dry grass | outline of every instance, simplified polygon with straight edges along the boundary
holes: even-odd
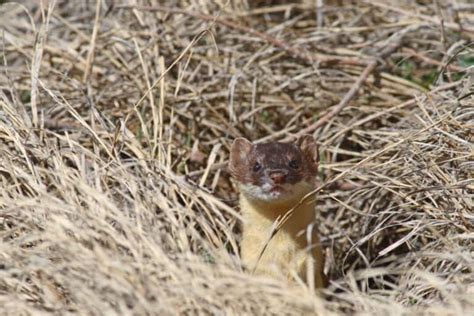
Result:
[[[474,94],[474,10],[469,1],[399,1],[389,5],[379,1],[304,1],[281,5],[276,1],[222,1],[184,0],[166,1],[166,8],[151,0],[123,3],[148,7],[110,7],[111,1],[30,1],[0,4],[1,47],[0,104],[0,315],[76,314],[289,314],[318,313],[324,315],[352,313],[384,315],[418,314],[465,315],[474,309]],[[259,141],[287,139],[303,130],[313,134],[322,148],[321,180],[362,184],[356,189],[341,191],[327,189],[318,193],[319,225],[328,259],[327,269],[333,284],[319,297],[303,286],[288,287],[273,280],[249,276],[240,269],[238,254],[240,217],[236,205],[236,192],[224,167],[231,139],[241,135]]]

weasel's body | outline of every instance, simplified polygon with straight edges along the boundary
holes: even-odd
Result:
[[[275,143],[259,144],[255,145],[242,138],[236,139],[232,145],[229,166],[232,175],[239,184],[240,192],[240,205],[244,220],[241,248],[241,255],[244,265],[251,271],[276,277],[292,278],[298,276],[317,287],[324,287],[325,279],[323,272],[324,258],[314,221],[315,204],[314,199],[301,203],[303,197],[314,189],[315,177],[317,171],[318,157],[317,147],[313,139],[309,136],[301,139],[298,144]],[[291,208],[295,208],[292,214],[275,235],[270,238],[274,229],[276,220],[285,215]]]

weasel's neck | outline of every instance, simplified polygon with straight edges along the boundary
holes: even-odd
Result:
[[[247,224],[252,226],[256,229],[267,230],[271,228],[277,218],[283,216],[291,209],[297,206],[293,212],[291,217],[286,221],[282,228],[284,230],[292,234],[296,234],[307,227],[314,219],[315,203],[314,199],[307,199],[310,200],[300,203],[304,196],[305,195],[297,196],[293,199],[279,203],[271,203],[263,201],[249,199],[246,195],[241,193],[240,196],[240,205],[244,220]]]

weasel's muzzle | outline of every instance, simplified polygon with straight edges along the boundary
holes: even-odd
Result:
[[[271,170],[266,170],[266,176],[270,179],[271,179],[274,184],[284,184],[285,182],[286,177],[288,173],[288,171],[283,169],[275,169]]]

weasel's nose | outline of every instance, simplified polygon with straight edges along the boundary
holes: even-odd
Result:
[[[282,184],[285,182],[286,174],[286,173],[281,170],[273,170],[275,171],[270,171],[268,175],[275,185],[276,184]]]

